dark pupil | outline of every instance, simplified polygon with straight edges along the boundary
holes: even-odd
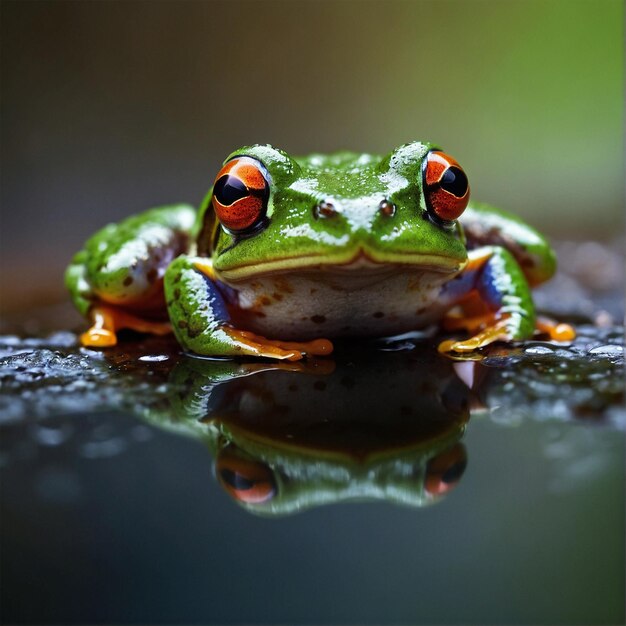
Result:
[[[446,470],[443,475],[442,479],[444,483],[449,484],[457,482],[463,474],[467,464],[467,461],[464,459]]]
[[[249,480],[240,474],[239,474],[227,469],[223,469],[220,473],[223,480],[228,484],[235,489],[239,491],[243,491],[251,489],[255,484],[255,482]]]
[[[444,173],[440,181],[440,186],[446,191],[458,197],[463,197],[467,191],[468,187],[468,180],[464,172],[459,168],[451,165]]]
[[[249,192],[244,183],[239,179],[233,176],[226,174],[219,179],[215,184],[214,189],[214,194],[219,202],[225,206],[231,205],[236,201],[249,195]]]

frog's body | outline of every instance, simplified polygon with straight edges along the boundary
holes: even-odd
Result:
[[[253,355],[295,360],[306,354],[327,354],[333,347],[324,337],[371,335],[385,336],[423,328],[445,318],[450,327],[479,331],[471,340],[442,343],[443,350],[467,351],[497,340],[524,339],[534,332],[535,318],[529,286],[548,280],[555,268],[553,251],[539,233],[516,218],[491,207],[469,202],[469,184],[459,164],[430,144],[415,142],[401,147],[385,157],[347,153],[296,159],[267,145],[239,149],[228,157],[193,226],[193,209],[186,205],[164,207],[107,227],[92,237],[67,270],[67,282],[80,311],[91,316],[94,324],[82,341],[91,345],[112,345],[117,328],[125,327],[164,333],[169,327],[161,321],[167,311],[178,340],[190,352],[212,356]]]

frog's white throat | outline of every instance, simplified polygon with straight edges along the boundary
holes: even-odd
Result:
[[[404,264],[376,263],[366,258],[358,258],[347,264],[323,265],[262,274],[231,282],[225,281],[234,289],[235,307],[242,316],[242,327],[269,337],[285,339],[303,339],[319,337],[358,336],[386,336],[426,327],[439,318],[446,306],[440,299],[442,287],[458,273],[458,268],[444,270],[440,265],[420,266]]]

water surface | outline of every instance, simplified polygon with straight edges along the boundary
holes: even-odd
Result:
[[[6,338],[2,349],[2,619],[12,623],[366,623],[497,624],[514,623],[611,624],[624,620],[624,425],[621,330],[582,326],[572,347],[531,341],[519,348],[493,348],[481,362],[454,362],[437,354],[432,341],[415,339],[338,348],[335,358],[278,368],[270,364],[200,361],[181,356],[170,342],[133,339],[107,354],[76,348],[72,333],[58,333],[41,341]]]

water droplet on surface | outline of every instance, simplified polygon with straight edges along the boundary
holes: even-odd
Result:
[[[525,354],[531,354],[535,355],[546,354],[554,354],[554,349],[548,346],[542,345],[533,345],[528,347],[524,350]]]
[[[624,351],[624,347],[622,345],[606,344],[608,345],[599,346],[590,350],[589,354],[605,356],[619,356],[623,355]]]
[[[169,356],[165,355],[145,355],[140,357],[139,356],[138,360],[144,362],[160,362],[165,361],[169,359]]]

